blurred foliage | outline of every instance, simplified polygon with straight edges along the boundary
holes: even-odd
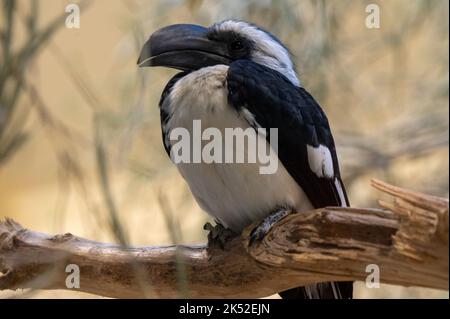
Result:
[[[66,16],[65,12],[59,16],[42,28],[38,28],[39,10],[38,0],[30,0],[29,12],[23,15],[18,14],[17,10],[18,6],[17,0],[4,0],[2,3],[2,18],[0,38],[0,42],[2,47],[0,59],[0,165],[5,161],[25,142],[29,135],[22,130],[29,110],[18,111],[20,96],[26,88],[26,80],[25,73],[41,48],[43,48],[57,30],[62,26]],[[18,24],[19,19],[26,27],[27,38],[19,44],[14,43],[14,34]],[[16,49],[13,46],[21,45]]]

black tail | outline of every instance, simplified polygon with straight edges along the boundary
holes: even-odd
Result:
[[[279,293],[280,296],[284,299],[352,299],[353,295],[353,282],[329,282],[319,283],[307,286],[290,289]]]

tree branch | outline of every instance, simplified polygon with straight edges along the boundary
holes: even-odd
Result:
[[[43,289],[66,289],[66,265],[72,264],[78,265],[80,270],[80,286],[78,290],[103,296],[126,298],[159,297],[167,298],[182,297],[198,298],[217,297],[235,298],[267,296],[289,288],[324,281],[365,280],[367,264],[376,264],[380,269],[380,279],[382,283],[448,289],[448,200],[406,190],[377,181],[373,181],[374,187],[394,197],[393,202],[379,201],[384,209],[324,208],[305,213],[291,214],[278,221],[261,241],[249,242],[251,231],[259,224],[251,225],[239,236],[230,240],[223,249],[214,245],[154,247],[132,248],[90,241],[70,234],[51,236],[25,229],[10,219],[0,224],[0,273],[0,290],[24,288]]]

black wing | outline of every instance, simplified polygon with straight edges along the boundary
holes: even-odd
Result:
[[[266,67],[247,60],[239,60],[231,63],[228,76],[229,103],[239,111],[242,108],[247,108],[255,117],[256,122],[268,132],[270,128],[278,128],[278,156],[281,162],[290,174],[303,190],[315,208],[330,206],[339,206],[348,205],[347,195],[340,177],[339,166],[334,141],[326,115],[311,95],[304,89],[293,85],[288,79],[278,72]],[[308,161],[307,145],[314,147],[322,145],[329,149],[332,158],[334,177],[320,177],[311,170]],[[336,182],[342,188],[341,197]],[[345,203],[341,202],[342,194],[345,198]]]
[[[170,149],[171,145],[168,141],[164,131],[165,126],[169,120],[171,115],[163,108],[163,104],[166,99],[169,95],[173,87],[176,83],[178,81],[182,78],[190,73],[191,72],[184,71],[186,72],[182,72],[178,73],[172,77],[166,85],[162,93],[159,104],[160,111],[160,115],[162,134],[163,144],[167,154],[170,159]]]
[[[255,117],[256,122],[268,132],[270,128],[278,128],[278,157],[289,173],[304,191],[314,207],[337,206],[349,205],[345,189],[341,179],[334,141],[327,118],[319,105],[307,91],[302,88],[294,86],[288,79],[278,72],[247,60],[240,60],[231,64],[228,75],[229,101],[238,111],[242,108],[247,108]],[[352,298],[352,282],[331,282],[327,283],[319,283],[304,287],[300,287],[281,292],[280,296],[285,299],[331,299]],[[322,145],[329,149],[332,159],[334,176],[328,177],[320,177],[311,170],[308,162],[307,145],[314,147]],[[340,197],[338,186],[341,190]]]

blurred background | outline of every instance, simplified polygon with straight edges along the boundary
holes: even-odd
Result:
[[[0,219],[10,216],[25,227],[48,233],[70,232],[93,240],[126,243],[132,245],[156,245],[206,242],[206,233],[201,226],[210,219],[195,203],[185,183],[167,157],[161,142],[158,103],[164,85],[175,71],[160,69],[137,69],[136,62],[141,46],[153,31],[165,25],[176,23],[194,23],[207,25],[229,18],[247,20],[268,29],[291,48],[302,82],[327,112],[336,140],[344,179],[352,206],[375,207],[378,193],[369,187],[370,178],[377,178],[397,185],[448,198],[449,134],[449,33],[449,3],[444,0],[397,0],[381,1],[345,0],[219,1],[185,0],[152,1],[136,0],[103,0],[79,1],[81,12],[80,29],[70,29],[65,26],[66,6],[77,1],[57,0],[2,0],[0,16]],[[362,283],[356,283],[355,298],[448,298],[448,292],[384,285],[379,289],[366,289]],[[13,297],[73,297],[77,298],[96,297],[87,294],[63,291],[20,291],[16,292],[0,292],[0,298]],[[379,4],[381,21],[380,29],[366,28],[366,6],[371,3]]]

